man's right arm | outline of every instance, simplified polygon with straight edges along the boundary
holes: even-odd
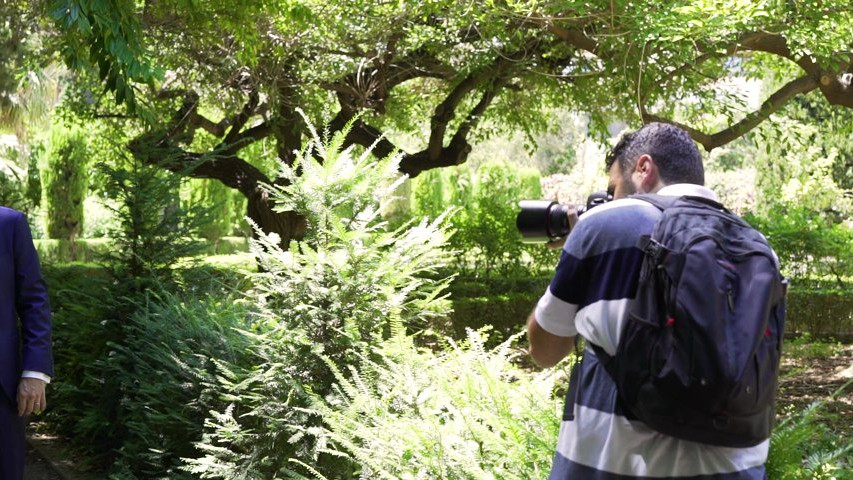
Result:
[[[529,354],[536,364],[543,368],[548,368],[557,364],[571,352],[574,347],[574,335],[577,333],[574,328],[574,314],[576,310],[574,306],[559,300],[552,295],[550,285],[549,288],[527,320],[527,335],[529,346]],[[575,205],[568,205],[567,214],[570,231],[577,225],[579,219]],[[561,248],[569,240],[561,239],[548,244],[548,248]],[[566,258],[564,253],[558,266],[558,272],[566,270]],[[550,331],[542,326],[537,316],[537,311],[540,316],[547,317],[540,319],[550,323]]]
[[[537,365],[543,368],[548,368],[557,364],[571,352],[574,347],[574,337],[568,337],[555,335],[542,328],[536,320],[536,313],[534,309],[527,321],[527,333],[528,341],[530,346],[529,353],[531,357]]]

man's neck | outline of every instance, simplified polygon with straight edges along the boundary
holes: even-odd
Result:
[[[676,183],[678,184],[665,185],[654,193],[671,196],[697,196],[706,198],[717,201],[719,201],[715,193],[707,187],[701,185],[688,183]]]

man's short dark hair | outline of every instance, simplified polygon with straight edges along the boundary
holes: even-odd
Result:
[[[613,148],[606,158],[606,168],[608,173],[614,162],[618,161],[623,174],[631,171],[634,167],[638,158],[644,154],[648,154],[653,159],[659,170],[661,179],[665,184],[686,183],[704,185],[704,169],[701,155],[695,143],[687,132],[673,125],[662,123],[649,123],[638,130],[624,135]]]

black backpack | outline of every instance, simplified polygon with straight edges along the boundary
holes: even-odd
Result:
[[[600,361],[616,383],[620,397],[631,413],[655,430],[679,438],[718,446],[745,447],[756,445],[769,437],[774,420],[774,405],[785,316],[786,281],[779,272],[774,254],[763,236],[719,203],[700,197],[671,197],[655,195],[638,195],[634,197],[651,203],[664,212],[652,235],[642,237],[638,245],[645,253],[637,295],[620,338],[615,356],[611,357],[598,346],[592,346]]]

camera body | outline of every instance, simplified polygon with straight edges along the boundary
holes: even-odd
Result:
[[[555,241],[568,235],[570,231],[568,219],[569,206],[546,200],[523,200],[518,203],[521,209],[516,218],[516,225],[522,236],[522,241],[526,243],[545,243]],[[612,200],[612,196],[606,192],[594,192],[588,196],[586,205],[577,207],[577,212],[579,216],[592,208]]]

